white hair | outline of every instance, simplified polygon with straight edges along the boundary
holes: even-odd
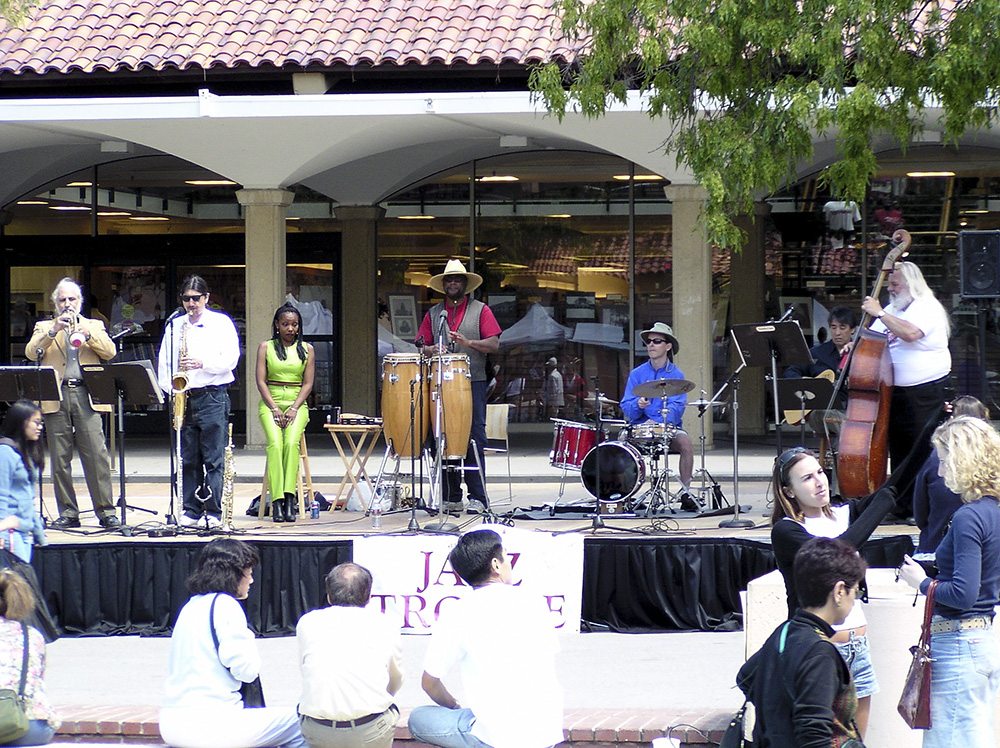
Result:
[[[951,325],[950,316],[928,285],[920,269],[915,263],[909,261],[897,262],[892,272],[898,272],[907,286],[907,290],[913,299],[925,299],[937,305],[943,313],[947,326],[946,334],[951,337]]]
[[[60,289],[64,287],[71,286],[76,290],[78,299],[79,299],[82,306],[83,292],[82,287],[74,280],[68,277],[64,277],[57,283],[52,292],[51,299],[53,305],[57,305],[57,301]]]

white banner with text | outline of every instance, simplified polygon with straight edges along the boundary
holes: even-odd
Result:
[[[370,570],[374,578],[370,607],[397,617],[403,634],[429,634],[441,610],[472,590],[452,569],[447,557],[456,542],[456,536],[426,534],[409,536],[380,536],[360,538],[353,542],[353,560]],[[554,628],[576,632],[580,630],[583,569],[583,536],[573,533],[558,535],[498,526],[479,528],[490,529],[501,535],[505,552],[511,560],[514,583],[534,591],[544,598],[551,613]]]

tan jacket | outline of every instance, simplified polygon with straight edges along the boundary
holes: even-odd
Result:
[[[54,338],[47,335],[54,325],[54,319],[36,322],[32,336],[26,347],[26,355],[29,360],[37,360],[37,349],[42,349],[41,365],[52,366],[56,370],[57,382],[60,388],[67,364],[66,336],[61,333]],[[99,320],[85,318],[80,316],[77,328],[91,337],[79,350],[79,359],[81,364],[97,364],[115,357],[117,350],[115,344],[107,333],[104,323]],[[60,401],[42,401],[42,412],[46,414],[59,411]],[[93,406],[98,411],[111,412],[111,406]]]

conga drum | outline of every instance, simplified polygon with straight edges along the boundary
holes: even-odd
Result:
[[[436,405],[437,390],[440,377],[440,393],[442,408],[441,431],[444,435],[444,445],[441,457],[447,460],[463,459],[467,454],[471,435],[472,421],[471,367],[469,356],[461,354],[450,354],[430,357],[429,375],[432,408]],[[440,436],[435,416],[431,415],[435,438]]]
[[[387,442],[395,455],[405,458],[419,453],[428,434],[431,414],[430,410],[429,387],[422,357],[418,354],[392,353],[384,356],[382,370],[382,413],[384,434]],[[415,445],[411,437],[411,404],[416,433]],[[414,399],[411,403],[411,390]]]

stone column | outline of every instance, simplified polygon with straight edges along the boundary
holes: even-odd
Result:
[[[257,345],[271,336],[271,324],[275,310],[284,303],[287,287],[285,218],[287,209],[294,199],[292,191],[276,189],[247,189],[236,191],[237,199],[245,210],[246,260],[245,284],[246,294],[246,350],[243,379],[246,393],[246,430],[248,447],[260,447],[265,445],[264,433],[257,416],[258,398],[255,373]]]
[[[746,242],[740,252],[732,254],[730,272],[730,319],[732,324],[760,324],[767,321],[765,301],[765,224],[771,208],[766,202],[755,203],[753,220],[747,215],[738,216],[734,222],[746,233]],[[745,369],[741,376],[739,395],[739,429],[741,434],[758,435],[766,433],[768,421],[773,417],[767,411],[765,377],[770,371],[758,367]],[[730,359],[731,365],[735,365],[735,350]],[[738,278],[738,286],[733,280]]]
[[[340,324],[342,406],[345,411],[377,416],[377,395],[380,374],[377,353],[377,221],[384,216],[384,210],[376,206],[340,206],[335,209],[335,216],[342,223]]]
[[[688,396],[689,400],[699,399],[702,388],[711,396],[713,391],[711,322],[712,316],[711,256],[712,251],[699,220],[699,214],[707,193],[700,185],[671,185],[666,188],[666,195],[672,204],[672,244],[673,328],[679,343],[680,352],[674,360],[688,379],[697,385]],[[701,425],[696,408],[688,408],[684,418],[684,427],[691,436],[696,452],[696,468]],[[713,447],[712,419],[705,422],[706,448]]]

